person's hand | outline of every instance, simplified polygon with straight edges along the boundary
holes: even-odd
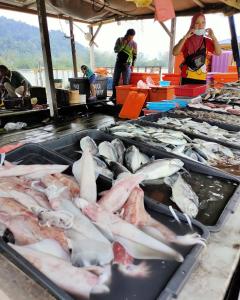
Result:
[[[194,29],[192,28],[191,27],[183,38],[184,39],[186,40],[187,39],[191,37],[194,33]]]
[[[213,30],[211,28],[207,28],[206,31],[208,37],[212,39],[216,38],[215,37]]]

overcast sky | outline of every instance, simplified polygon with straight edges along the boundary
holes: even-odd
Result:
[[[164,52],[168,51],[169,45],[169,37],[159,23],[152,20],[145,20],[141,21],[121,21],[120,26],[116,23],[109,24],[102,26],[102,27],[97,37],[96,42],[101,50],[113,51],[114,44],[117,37],[123,36],[128,28],[134,28],[136,31],[135,39],[138,44],[139,52],[143,52],[147,57],[152,58],[156,57],[159,52]],[[207,26],[213,29],[218,40],[222,40],[230,38],[230,32],[228,22],[228,18],[221,14],[211,14],[206,16]],[[37,16],[4,10],[0,9],[0,16],[4,16],[10,19],[13,19],[17,21],[21,21],[34,26],[38,27],[38,20]],[[176,43],[187,31],[190,24],[190,17],[178,17],[177,20]],[[48,18],[48,25],[49,29],[58,30],[62,30],[68,34],[69,32],[69,28],[68,23],[63,20],[59,21],[58,19]],[[82,32],[76,27],[75,28],[74,32],[76,40],[87,47],[87,43]],[[240,13],[235,16],[235,23],[238,37],[240,35]],[[80,23],[76,23],[80,28],[86,32],[88,29],[86,25]],[[164,23],[170,28],[170,20]]]

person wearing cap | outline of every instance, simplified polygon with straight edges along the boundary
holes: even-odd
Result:
[[[28,90],[31,86],[30,82],[26,79],[23,75],[16,71],[11,71],[4,65],[0,65],[0,88],[3,94],[5,90],[5,93],[4,97],[6,95],[10,97],[17,97],[18,95],[22,96],[25,96]]]
[[[190,27],[188,31],[184,36],[173,49],[173,55],[176,56],[183,52],[184,60],[180,66],[181,70],[181,84],[206,84],[206,80],[207,72],[206,63],[207,53],[209,52],[219,56],[221,53],[221,48],[211,28],[206,28],[206,20],[204,15],[200,12],[195,14],[192,18]]]
[[[123,80],[123,85],[125,85],[129,84],[131,72],[133,69],[134,64],[137,57],[137,43],[133,40],[135,35],[135,30],[133,29],[128,29],[124,37],[121,37],[117,39],[115,44],[114,51],[117,55],[114,71],[113,78],[113,86],[112,84],[113,93],[111,97],[109,98],[114,102],[115,102],[116,96],[116,88],[114,87],[118,86],[121,75]]]

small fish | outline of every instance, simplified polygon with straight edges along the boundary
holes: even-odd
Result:
[[[145,180],[150,180],[162,178],[173,175],[173,174],[177,172],[182,168],[184,164],[181,160],[177,159],[158,159],[147,165],[140,168],[136,173],[137,174],[143,173],[145,176]]]
[[[189,184],[185,182],[180,174],[177,174],[177,176],[173,176],[165,179],[165,183],[169,185],[172,189],[172,196],[171,200],[176,203],[180,210],[184,213],[185,213],[191,217],[196,217],[198,213],[199,200],[198,197]]]
[[[112,171],[114,175],[114,178],[116,178],[122,173],[129,173],[130,175],[130,171],[120,163],[119,162],[111,161],[110,160],[109,167]]]
[[[149,162],[150,160],[148,156],[140,152],[138,148],[137,147],[133,145],[128,148],[125,153],[125,162],[127,167],[130,171],[134,173],[135,172],[143,165]]]
[[[111,143],[114,147],[117,153],[118,157],[118,162],[121,164],[123,164],[124,154],[126,149],[123,143],[120,139],[117,138],[113,140],[112,139]]]
[[[99,154],[105,158],[109,159],[111,161],[118,161],[118,156],[117,152],[115,148],[110,142],[106,141],[102,142],[101,142],[98,147],[99,151]]]
[[[88,149],[93,156],[98,154],[98,148],[95,142],[91,137],[87,136],[86,136],[80,140],[80,146],[82,150],[83,151],[87,149]]]

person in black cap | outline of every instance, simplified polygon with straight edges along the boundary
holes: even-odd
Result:
[[[129,84],[131,72],[133,68],[135,61],[137,57],[137,43],[133,40],[135,35],[135,30],[133,29],[128,29],[124,37],[122,37],[118,38],[115,44],[114,51],[116,54],[117,52],[117,57],[114,70],[113,79],[113,86],[112,84],[113,93],[111,97],[109,98],[114,102],[115,102],[116,96],[116,91],[115,87],[118,86],[121,75],[123,80],[123,85],[125,85]]]
[[[5,90],[5,95],[7,95],[10,97],[17,97],[18,95],[23,96],[25,96],[28,90],[31,86],[30,82],[26,79],[23,75],[16,71],[11,71],[4,65],[0,65],[0,87],[2,94],[3,94]]]

